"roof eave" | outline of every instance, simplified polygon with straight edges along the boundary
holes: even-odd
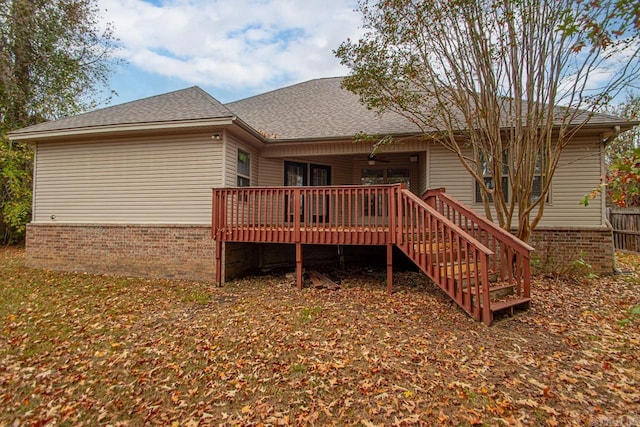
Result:
[[[621,131],[627,131],[640,124],[640,121],[636,121],[622,120],[617,121],[613,120],[608,122],[599,122],[595,123],[593,122],[589,122],[581,126],[584,128],[599,129],[606,129],[613,128],[617,126],[621,127]]]
[[[291,144],[311,142],[331,142],[349,140],[353,140],[355,135],[328,136],[318,137],[314,137],[274,138],[266,138],[260,134],[260,135],[267,145],[282,144]],[[569,125],[571,127],[579,127],[583,130],[588,131],[599,131],[614,130],[615,127],[620,127],[622,132],[628,130],[639,124],[640,121],[634,121],[621,120],[617,121],[592,123]],[[437,134],[437,129],[430,132],[382,132],[381,135],[390,135],[397,138],[404,138],[413,136],[418,137],[429,134]],[[501,129],[505,131],[512,127],[505,126]],[[559,129],[559,124],[553,127]],[[460,128],[459,133],[465,130]]]
[[[18,142],[33,142],[47,139],[65,137],[75,137],[83,135],[97,136],[101,134],[107,134],[133,132],[156,130],[169,130],[188,129],[230,125],[234,122],[235,117],[224,117],[220,118],[194,119],[178,121],[138,123],[97,126],[65,129],[24,132],[9,132],[8,135],[11,140]]]
[[[312,142],[332,142],[350,140],[355,140],[356,134],[351,135],[335,136],[311,137],[285,138],[270,138],[266,139],[267,145],[282,144],[290,144]],[[424,134],[418,132],[384,132],[379,135],[390,135],[394,137],[402,138],[416,136],[414,137],[419,137]]]

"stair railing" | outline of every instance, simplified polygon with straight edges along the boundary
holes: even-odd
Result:
[[[397,232],[396,243],[404,253],[408,256],[445,292],[472,317],[487,323],[491,322],[489,290],[488,261],[494,253],[483,244],[408,190],[401,187],[399,191],[397,211]]]
[[[526,298],[530,298],[530,255],[534,248],[469,208],[452,196],[446,193],[444,188],[430,189],[422,196],[423,200],[460,228],[471,235],[492,251],[492,255],[489,258],[489,268],[491,279],[512,284],[516,295]]]

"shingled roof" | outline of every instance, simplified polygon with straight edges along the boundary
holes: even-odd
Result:
[[[27,133],[39,133],[89,128],[97,128],[118,125],[164,123],[208,119],[232,118],[234,114],[222,104],[199,87],[195,86],[189,88],[126,103],[54,121],[47,122],[25,128],[12,132],[12,136]]]
[[[417,125],[394,112],[387,112],[380,114],[366,108],[359,100],[358,96],[342,88],[342,77],[312,80],[226,104],[237,116],[271,140],[297,140],[331,138],[345,138],[352,137],[359,132],[365,132],[369,134],[412,134],[420,131]],[[620,125],[626,129],[631,127],[638,122],[630,122],[620,118],[605,114],[592,114],[588,121],[588,127],[595,127]],[[573,119],[576,125],[582,125],[590,113],[579,110]],[[558,120],[567,112],[561,107],[555,107],[554,112]],[[509,126],[510,122],[505,116],[504,126]],[[459,117],[460,126],[464,126],[465,121]]]
[[[296,141],[330,139],[348,139],[360,132],[371,134],[413,134],[420,131],[417,125],[392,111],[380,114],[368,109],[359,102],[358,96],[342,88],[342,77],[317,79],[297,84],[223,105],[199,87],[193,87],[122,104],[55,121],[47,122],[12,132],[10,136],[16,139],[25,139],[58,132],[108,131],[114,127],[133,125],[160,126],[173,123],[187,124],[204,120],[227,119],[231,121],[238,119],[259,133],[268,141]],[[627,129],[638,123],[603,114],[594,114],[589,121],[589,127],[618,126]],[[585,118],[584,113],[575,117],[576,123],[581,123]],[[562,112],[559,106],[556,112],[560,117]]]
[[[419,128],[408,120],[394,113],[377,114],[360,103],[358,96],[341,87],[342,77],[312,80],[230,103],[224,104],[244,121],[260,133],[266,134],[269,139],[285,140],[335,138],[350,138],[359,132],[366,132],[370,134],[401,134],[418,132]]]

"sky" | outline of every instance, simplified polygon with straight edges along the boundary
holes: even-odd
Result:
[[[110,101],[113,105],[197,85],[223,103],[240,99],[310,79],[346,75],[348,71],[332,53],[347,38],[357,39],[361,33],[361,21],[355,0],[97,0],[103,19],[111,23],[121,47],[114,55],[125,63],[116,67],[109,86],[118,94]]]

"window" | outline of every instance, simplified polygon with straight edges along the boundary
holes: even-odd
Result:
[[[410,188],[410,180],[409,169],[387,169],[387,174],[386,183],[390,184],[403,183],[407,184],[407,188]]]
[[[310,178],[312,186],[325,186],[330,185],[330,167],[328,166],[319,165],[311,164],[310,167]]]
[[[538,156],[536,163],[534,175],[532,184],[531,201],[534,202],[539,198],[542,192],[543,182],[543,169],[544,161],[542,156]],[[508,203],[510,194],[509,177],[509,156],[507,151],[503,151],[502,160],[502,187],[505,195],[505,199]],[[494,189],[495,185],[490,166],[481,153],[480,158],[481,166],[483,174],[483,178],[486,186],[490,189]],[[475,182],[475,203],[482,203],[482,198],[480,183]],[[493,202],[493,197],[488,195],[489,202]],[[549,197],[547,194],[547,201],[549,201]]]
[[[238,150],[237,165],[237,187],[250,187],[250,154],[245,152],[241,150]]]
[[[361,171],[361,185],[377,185],[384,184],[384,169],[366,169]]]
[[[540,197],[542,192],[543,182],[543,158],[540,154],[536,161],[535,171],[532,184],[531,201],[533,202],[537,201]],[[549,198],[548,193],[546,201],[548,202]]]
[[[394,169],[391,168],[387,169],[363,169],[361,172],[361,185],[373,185],[390,184],[403,183],[407,184],[407,188],[409,188],[410,182],[410,174],[409,169]]]
[[[406,183],[409,189],[410,175],[409,169],[363,169],[361,172],[361,185],[378,185],[387,184]],[[376,200],[369,200],[368,196],[365,197],[364,215],[375,215],[382,216],[384,203],[380,194]]]
[[[495,189],[495,184],[491,166],[486,160],[483,153],[479,153],[479,158],[481,166],[484,182],[488,189]],[[502,154],[502,177],[501,182],[505,198],[505,202],[509,200],[509,180],[508,153],[505,149]],[[475,203],[482,203],[482,189],[479,183],[475,181]],[[489,193],[488,198],[489,202],[493,202],[493,197]]]

